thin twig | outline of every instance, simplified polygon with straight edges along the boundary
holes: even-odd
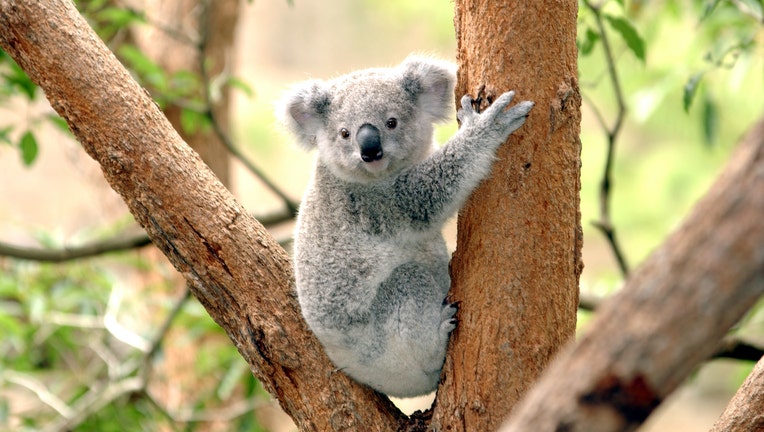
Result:
[[[145,387],[145,382],[139,377],[131,377],[116,381],[110,381],[104,388],[92,387],[83,395],[79,398],[72,408],[72,416],[60,417],[48,424],[42,430],[45,432],[62,432],[71,430],[84,421],[91,415],[121,397],[139,391]]]
[[[39,400],[55,410],[62,417],[67,418],[74,415],[72,409],[63,401],[54,394],[48,390],[46,386],[38,380],[26,374],[10,370],[5,370],[0,376],[7,381],[25,388],[35,393]]]
[[[256,397],[239,400],[226,407],[215,409],[210,409],[198,411],[185,410],[181,413],[174,416],[178,421],[187,422],[229,422],[235,419],[260,408],[270,405],[275,405],[276,401],[269,401],[260,399]]]
[[[725,358],[741,360],[756,361],[760,360],[764,355],[764,347],[750,342],[745,341],[735,336],[729,336],[723,339],[718,350],[712,358]]]
[[[198,47],[199,55],[199,69],[202,83],[203,95],[207,108],[206,115],[210,121],[214,132],[220,141],[232,155],[237,159],[270,190],[281,199],[291,215],[294,216],[297,214],[298,204],[291,199],[284,191],[269,179],[265,173],[254,165],[240,149],[235,146],[217,118],[214,108],[214,103],[211,91],[211,82],[205,54],[209,36],[208,22],[200,22],[200,39]],[[202,1],[203,8],[210,8],[209,1]],[[208,13],[205,11],[200,14],[201,17],[208,16]]]
[[[32,261],[58,263],[94,257],[109,253],[118,252],[141,248],[151,244],[149,237],[144,233],[125,238],[118,237],[96,241],[76,247],[65,247],[58,249],[26,247],[15,246],[4,242],[0,242],[0,257],[5,257]],[[294,214],[288,209],[261,216],[256,218],[262,225],[268,228],[293,219]],[[283,245],[288,240],[284,240],[279,242]]]
[[[595,107],[594,111],[606,131],[608,144],[605,163],[600,184],[600,219],[592,224],[604,234],[610,245],[624,279],[629,275],[629,266],[618,242],[615,230],[610,217],[610,209],[612,185],[612,175],[617,139],[622,126],[626,111],[626,107],[614,59],[607,34],[603,22],[599,5],[593,5],[589,0],[583,2],[587,8],[592,11],[600,33],[607,67],[615,95],[617,106],[616,118],[611,128],[607,126],[600,112]]]
[[[174,305],[157,331],[144,358],[144,369],[149,370],[151,362],[158,352],[174,321],[179,315],[183,308],[191,297],[191,291],[187,282],[185,290],[181,298]],[[144,371],[147,375],[148,378],[148,371]]]
[[[140,234],[131,237],[123,238],[114,238],[103,240],[72,248],[66,247],[58,249],[36,248],[27,248],[15,246],[6,243],[0,242],[0,256],[36,261],[58,263],[79,259],[88,258],[101,255],[108,253],[141,248],[152,243],[146,234]]]

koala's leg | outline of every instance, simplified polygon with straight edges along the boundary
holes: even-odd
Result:
[[[388,279],[380,286],[376,300],[371,310],[378,312],[375,321],[383,325],[379,341],[385,347],[379,352],[379,357],[371,360],[370,368],[379,369],[385,377],[375,377],[371,380],[379,383],[379,390],[394,396],[410,396],[428,393],[436,388],[444,360],[449,334],[455,326],[453,316],[455,309],[451,304],[443,304],[448,287],[438,275],[433,275],[430,266],[417,263],[407,263],[396,268]]]

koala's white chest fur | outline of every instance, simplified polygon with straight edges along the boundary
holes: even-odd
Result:
[[[286,96],[283,108],[284,121],[305,146],[318,148],[319,156],[311,185],[302,203],[295,236],[295,270],[298,296],[304,317],[337,367],[353,378],[391,396],[408,397],[427,393],[436,389],[450,333],[455,327],[455,307],[445,300],[449,288],[448,255],[440,231],[445,221],[459,209],[472,191],[489,172],[498,146],[524,122],[533,104],[525,101],[505,111],[514,94],[504,93],[483,115],[473,112],[470,98],[463,98],[459,117],[463,126],[443,148],[428,155],[432,144],[432,124],[449,116],[455,78],[452,64],[412,56],[397,68],[361,71],[329,81],[308,81]]]

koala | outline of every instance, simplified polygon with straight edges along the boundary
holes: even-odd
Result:
[[[309,187],[300,206],[294,241],[294,262],[297,293],[302,314],[337,368],[356,380],[392,397],[411,397],[432,392],[438,384],[450,332],[456,327],[456,307],[445,299],[450,288],[449,257],[441,231],[445,222],[459,210],[470,194],[489,173],[498,147],[524,122],[534,104],[526,100],[506,110],[515,93],[504,93],[480,115],[473,109],[471,97],[464,95],[457,117],[462,127],[442,148],[436,149],[433,142],[433,125],[450,118],[455,84],[455,65],[425,57],[411,56],[397,67],[362,70],[327,81],[310,80],[294,87],[284,98],[279,108],[281,119],[305,149],[317,149],[317,159]]]

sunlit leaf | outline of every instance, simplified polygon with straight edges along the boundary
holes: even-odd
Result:
[[[20,140],[18,145],[21,152],[22,160],[25,165],[29,166],[33,163],[36,158],[38,154],[38,145],[35,137],[33,133],[28,130],[22,136]]]
[[[760,20],[762,16],[762,12],[764,7],[762,4],[762,0],[741,0],[736,2],[730,2],[733,4],[739,9],[741,13],[751,15],[756,17]]]
[[[581,42],[579,42],[579,55],[585,56],[591,53],[596,44],[600,39],[600,35],[596,32],[590,28],[587,28],[584,34],[584,40]]]
[[[246,96],[250,98],[254,96],[254,91],[252,87],[246,82],[242,79],[235,77],[229,77],[227,84],[233,88],[241,90]]]
[[[700,21],[702,21],[709,17],[714,11],[719,3],[720,3],[720,0],[710,0],[705,2],[705,6],[703,10],[703,12],[700,18]]]
[[[187,134],[193,134],[197,132],[201,129],[207,128],[209,125],[209,121],[208,117],[197,111],[188,109],[183,109],[181,112],[180,121],[182,130]]]
[[[0,399],[0,424],[8,424],[10,410],[8,400],[4,397]]]
[[[692,76],[687,82],[684,87],[683,92],[683,105],[685,112],[688,112],[697,91],[699,85],[704,74],[704,72],[699,72]]]
[[[19,66],[14,62],[10,60],[9,69],[3,76],[3,77],[10,88],[15,88],[19,90],[31,100],[35,100],[37,86]]]
[[[143,17],[131,9],[115,7],[107,7],[97,12],[95,16],[99,19],[110,23],[118,28],[121,28],[133,22],[139,22],[143,21]]]
[[[199,90],[201,87],[201,80],[197,74],[188,70],[181,70],[172,74],[169,78],[170,87],[167,96],[172,99],[177,98],[191,98],[198,94]]]
[[[65,119],[56,114],[47,114],[47,119],[58,129],[65,132],[70,133],[69,129],[68,124]]]
[[[4,143],[7,144],[12,145],[13,143],[10,137],[10,133],[12,132],[13,128],[13,126],[5,126],[7,127],[0,128],[0,143]]]
[[[703,135],[705,144],[709,147],[713,145],[716,140],[718,133],[718,124],[719,120],[718,115],[718,110],[715,102],[710,97],[704,98],[702,117]]]
[[[644,62],[645,60],[645,42],[638,33],[635,27],[627,20],[623,18],[604,15],[612,28],[621,35],[629,49],[633,52],[636,57]]]
[[[123,45],[119,50],[120,55],[131,69],[135,71],[143,81],[153,86],[160,91],[166,91],[168,84],[168,78],[166,73],[157,63],[152,60],[143,52],[134,46],[128,45]]]

